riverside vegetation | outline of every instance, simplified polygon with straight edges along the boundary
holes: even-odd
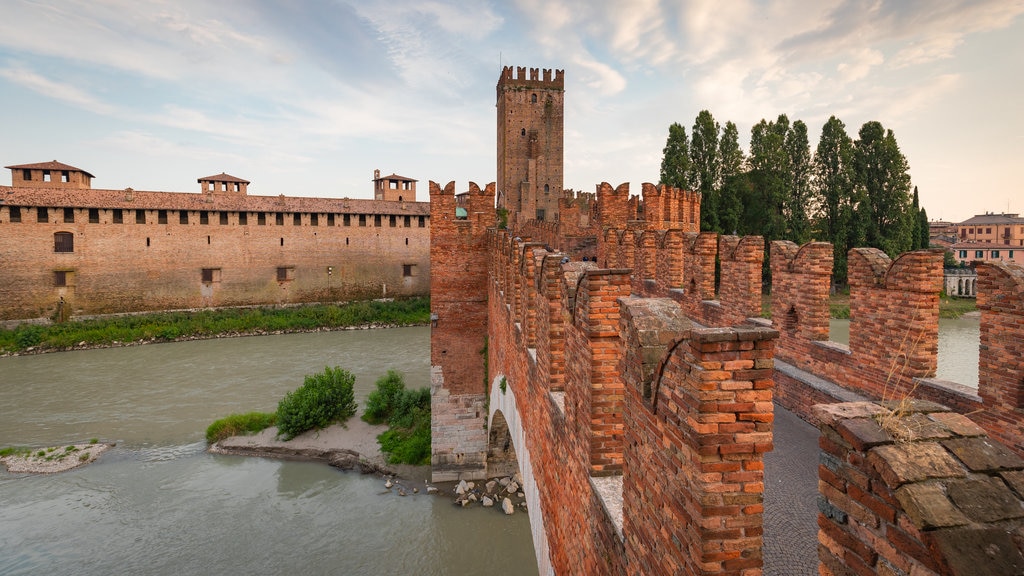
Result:
[[[215,337],[219,335],[238,335],[310,331],[321,329],[342,329],[361,326],[392,326],[425,325],[429,319],[429,297],[397,300],[360,301],[341,304],[320,304],[278,308],[266,307],[197,310],[115,316],[78,320],[50,325],[24,324],[12,329],[0,329],[0,354],[65,350],[80,347],[98,347],[137,342],[161,342]]]
[[[306,376],[303,385],[284,396],[279,403],[277,411],[272,413],[256,412],[229,415],[212,423],[206,430],[206,439],[210,444],[232,436],[257,433],[276,424],[281,438],[288,440],[304,432],[347,421],[357,410],[353,392],[355,378],[351,373],[338,367],[325,367],[324,372]],[[390,370],[376,381],[376,390],[370,393],[362,419],[371,424],[388,423],[389,429],[376,437],[383,453],[387,453],[389,463],[422,465],[428,463],[430,458],[430,389],[406,390],[402,373]]]

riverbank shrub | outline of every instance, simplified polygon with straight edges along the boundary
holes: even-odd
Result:
[[[351,373],[338,367],[325,367],[323,372],[305,377],[303,385],[297,389],[286,394],[279,403],[276,415],[279,433],[286,441],[306,431],[325,427],[336,422],[343,422],[356,413],[357,408],[353,389],[355,378]]]
[[[388,463],[421,465],[430,463],[431,430],[430,391],[425,387],[413,390],[406,389],[403,376],[398,372],[391,370],[375,382],[376,389],[367,398],[367,407],[362,417],[366,421],[373,424],[387,423],[390,429],[377,436],[382,452],[388,453]]]
[[[206,429],[206,441],[211,444],[232,436],[257,433],[276,424],[276,413],[250,412],[242,414],[233,414],[215,421]]]
[[[15,353],[31,348],[42,350],[57,350],[83,346],[102,346],[143,341],[169,341],[194,338],[207,338],[223,335],[258,334],[268,332],[296,332],[373,325],[426,325],[429,320],[429,298],[420,297],[398,300],[353,302],[341,304],[318,304],[280,308],[270,307],[218,309],[122,315],[70,321],[58,324],[46,325],[23,324],[13,329],[0,329],[0,353]]]
[[[375,383],[375,390],[371,392],[367,399],[365,410],[361,418],[371,424],[384,424],[394,411],[399,402],[402,395],[405,391],[404,379],[401,373],[390,369],[386,375],[379,378]]]

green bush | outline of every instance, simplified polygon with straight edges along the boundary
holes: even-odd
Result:
[[[391,428],[377,437],[382,451],[389,454],[388,461],[393,464],[403,463],[418,465],[430,464],[431,448],[430,411],[424,412],[417,408],[418,413],[414,418],[416,425],[411,428]]]
[[[380,424],[386,422],[395,409],[399,399],[405,390],[404,380],[402,374],[393,370],[389,370],[386,375],[379,378],[375,383],[376,389],[368,396],[365,410],[362,416],[363,421],[373,424]]]
[[[287,440],[309,430],[324,427],[336,422],[343,422],[354,414],[357,406],[354,397],[353,387],[355,378],[351,373],[338,367],[332,368],[326,367],[323,373],[306,376],[303,385],[294,391],[287,393],[279,403],[276,415],[278,429],[281,436]]]
[[[233,414],[227,417],[216,420],[206,429],[206,440],[211,444],[228,437],[259,432],[276,424],[276,413],[251,412],[243,414]]]
[[[377,436],[382,451],[389,454],[388,461],[393,464],[404,463],[418,465],[429,463],[431,446],[430,413],[430,391],[426,387],[413,390],[405,389],[404,379],[400,373],[390,370],[386,375],[376,380],[376,388],[368,397],[366,410],[362,418],[366,421],[375,424],[387,422],[390,429]]]

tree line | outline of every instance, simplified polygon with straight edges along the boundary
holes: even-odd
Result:
[[[792,121],[783,113],[773,121],[760,120],[751,131],[748,157],[740,146],[737,126],[729,120],[722,127],[706,109],[696,116],[689,139],[682,124],[672,123],[664,150],[660,177],[663,184],[701,192],[701,230],[740,235],[763,235],[767,241],[782,239],[801,244],[813,240],[831,242],[834,248],[834,277],[837,283],[846,283],[846,253],[853,247],[876,247],[893,257],[903,252],[928,247],[928,218],[914,186],[912,193],[908,162],[897,144],[894,133],[875,120],[864,123],[855,141],[848,135],[845,124],[833,115],[824,125],[816,150],[811,154],[806,123],[800,120]]]

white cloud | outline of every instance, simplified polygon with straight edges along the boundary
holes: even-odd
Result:
[[[0,77],[31,90],[41,95],[61,101],[95,113],[104,114],[110,114],[114,109],[111,105],[104,103],[87,92],[73,85],[52,80],[25,68],[17,66],[10,66],[0,70]]]
[[[885,59],[883,54],[877,50],[866,48],[852,51],[846,55],[846,58],[835,68],[840,75],[841,81],[845,83],[855,82],[864,78],[876,67],[882,64]]]

